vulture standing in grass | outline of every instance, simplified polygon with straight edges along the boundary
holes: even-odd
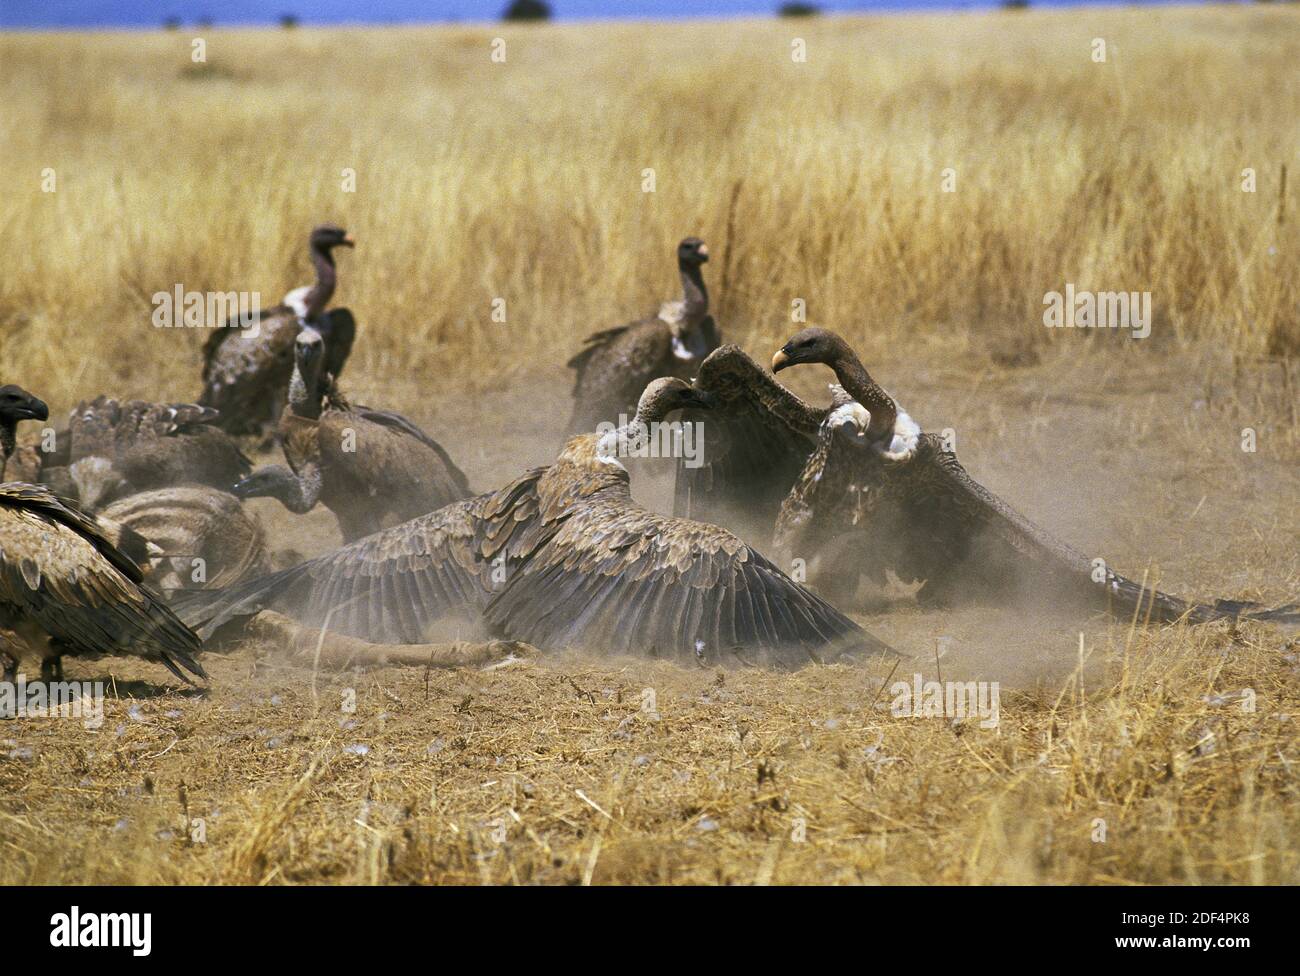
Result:
[[[6,676],[12,678],[24,654],[40,658],[42,679],[61,680],[61,656],[125,652],[159,662],[187,682],[183,668],[200,677],[207,677],[195,658],[201,642],[142,582],[141,569],[113,545],[90,518],[64,504],[44,488],[20,483],[0,484],[0,650]]]
[[[290,291],[282,304],[263,311],[258,316],[257,335],[247,338],[236,320],[229,320],[223,328],[214,329],[204,347],[203,390],[198,403],[219,410],[219,427],[236,435],[260,434],[278,419],[284,402],[283,398],[293,366],[294,340],[303,324],[312,324],[325,339],[326,370],[337,378],[349,354],[355,335],[355,320],[347,308],[325,310],[337,285],[333,250],[338,247],[354,247],[355,239],[342,228],[327,224],[316,227],[309,238],[309,251],[316,274],[315,284]]]
[[[218,411],[194,404],[153,403],[139,400],[123,401],[103,396],[78,404],[70,416],[68,433],[70,458],[69,473],[82,507],[92,511],[134,492],[188,483],[202,484],[227,489],[251,470],[251,463],[233,438],[216,426]]]
[[[831,548],[831,590],[855,591],[860,573],[882,584],[889,570],[905,581],[926,583],[919,594],[925,602],[944,603],[973,596],[1043,596],[1106,607],[1126,615],[1138,609],[1164,621],[1187,616],[1192,623],[1240,615],[1262,619],[1291,620],[1293,607],[1266,612],[1249,602],[1219,600],[1213,605],[1195,604],[1146,588],[1053,538],[973,480],[938,436],[924,433],[874,380],[844,340],[829,330],[809,327],[792,337],[773,358],[774,372],[799,364],[820,363],[831,367],[845,395],[826,412],[809,408],[756,367],[701,370],[699,386],[722,390],[727,420],[712,430],[715,461],[696,472],[686,471],[678,489],[708,481],[707,506],[720,494],[735,504],[762,504],[767,515],[783,485],[787,491],[776,512],[776,540],[788,554],[808,558]],[[694,503],[702,501],[698,491],[689,493]]]
[[[442,447],[407,418],[395,413],[349,404],[324,371],[325,347],[321,334],[308,325],[295,339],[295,364],[289,386],[289,403],[280,420],[280,439],[289,467],[268,465],[235,484],[235,494],[242,498],[275,497],[297,515],[310,511],[318,501],[334,512],[346,543],[465,498],[471,494],[465,477]]]
[[[100,513],[101,520],[108,519],[148,540],[155,548],[150,566],[144,568],[146,582],[158,590],[223,588],[266,572],[269,567],[264,530],[255,516],[245,511],[235,495],[205,485],[189,484],[135,493],[112,503]]]
[[[708,295],[702,276],[702,266],[709,258],[708,248],[700,238],[687,237],[678,245],[677,256],[683,291],[683,299],[664,303],[656,316],[596,333],[586,338],[584,348],[566,364],[576,372],[573,394],[575,402],[570,429],[576,432],[595,430],[600,421],[619,423],[620,415],[631,417],[643,388],[655,378],[673,376],[690,379],[704,358],[719,345],[719,331],[708,309]]]
[[[333,553],[223,593],[187,594],[176,608],[205,637],[226,622],[270,608],[304,623],[375,642],[415,644],[475,628],[548,648],[578,647],[597,652],[638,652],[708,663],[761,662],[795,666],[847,652],[889,652],[889,648],[788,577],[737,537],[715,526],[652,513],[631,501],[628,472],[618,460],[620,436],[637,436],[675,410],[706,405],[706,398],[677,378],[664,378],[648,386],[628,427],[603,436],[592,433],[572,437],[553,465],[530,471],[500,490],[452,505],[356,542]]]

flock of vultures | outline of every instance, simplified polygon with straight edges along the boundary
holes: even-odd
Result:
[[[918,600],[942,606],[969,599],[1068,601],[1126,614],[1196,623],[1236,615],[1294,622],[1295,605],[1269,610],[1240,600],[1193,603],[1143,587],[1049,536],[972,479],[940,437],[922,431],[834,331],[806,327],[773,353],[770,370],[722,337],[709,309],[703,241],[686,237],[676,251],[683,293],[649,318],[592,334],[575,357],[573,432],[552,463],[476,493],[436,438],[399,413],[352,403],[339,383],[358,330],[348,310],[329,307],[336,283],[335,249],[355,244],[343,229],[327,225],[313,230],[308,245],[317,280],[259,314],[258,328],[215,327],[203,349],[202,390],[195,403],[158,403],[101,396],[79,403],[60,425],[17,431],[21,421],[49,421],[47,404],[17,384],[0,387],[0,658],[10,680],[24,658],[39,659],[46,680],[61,676],[61,657],[125,652],[161,662],[183,680],[205,675],[200,659],[205,640],[237,634],[259,613],[272,610],[305,626],[377,643],[420,644],[476,633],[556,649],[671,657],[708,664],[793,666],[895,652],[846,616],[863,579],[921,582]],[[698,463],[675,463],[674,516],[659,514],[634,503],[623,458],[671,424],[700,424],[707,434]],[[323,505],[336,516],[345,544],[332,553],[273,571],[264,531],[242,500],[272,496],[295,514]],[[830,368],[836,378],[827,406],[808,404],[777,382],[774,372],[815,363]],[[255,469],[243,450],[273,438],[285,462]]]

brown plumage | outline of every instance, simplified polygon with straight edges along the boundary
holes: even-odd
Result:
[[[148,540],[154,548],[149,565],[143,568],[146,583],[160,590],[227,587],[267,571],[268,563],[264,531],[256,517],[244,510],[238,499],[228,492],[201,485],[182,485],[132,494],[113,503],[101,512],[100,521],[108,519]]]
[[[467,637],[477,624],[493,633],[545,647],[577,646],[604,652],[636,651],[720,664],[746,660],[796,665],[849,650],[885,651],[889,649],[790,579],[736,536],[718,527],[652,513],[632,502],[627,472],[616,459],[617,440],[586,433],[571,439],[553,465],[530,472],[496,492],[454,505],[359,541],[335,553],[221,594],[189,595],[177,605],[183,617],[208,634],[227,621],[270,608],[317,627],[384,643],[421,643],[452,629]],[[701,405],[704,399],[680,379],[661,379],[645,390],[633,424],[657,422],[673,410]]]
[[[773,358],[776,371],[804,362],[830,365],[849,400],[826,412],[777,513],[776,536],[785,552],[811,560],[820,554],[831,564],[832,589],[854,590],[860,573],[882,583],[888,570],[908,581],[925,581],[920,598],[935,603],[980,596],[1024,595],[1085,602],[1126,614],[1138,607],[1162,620],[1187,616],[1195,622],[1242,614],[1261,619],[1288,620],[1296,617],[1291,607],[1267,612],[1248,602],[1221,600],[1212,605],[1194,604],[1147,588],[1091,560],[1038,527],[973,480],[939,437],[925,434],[872,378],[841,336],[816,327],[798,332]],[[772,409],[766,416],[771,440],[768,469],[784,480],[798,459],[798,438],[808,436],[810,417],[799,410]],[[762,405],[774,380],[749,376],[758,393],[743,396],[742,429],[753,435],[740,446],[762,458]],[[762,488],[769,500],[776,485],[734,480],[724,462],[709,472],[713,491],[747,500]],[[716,435],[712,443],[725,460],[732,445]]]
[[[600,422],[621,423],[620,416],[630,417],[646,384],[657,378],[675,376],[689,380],[705,357],[719,345],[719,331],[708,311],[708,296],[700,268],[708,259],[708,248],[699,238],[687,237],[678,245],[677,258],[683,289],[683,299],[665,303],[657,315],[588,336],[583,349],[566,363],[576,373],[573,394],[575,402],[570,428],[574,432],[595,430]]]
[[[196,483],[227,489],[251,470],[251,463],[231,436],[213,426],[218,418],[216,410],[194,404],[152,403],[138,400],[122,401],[103,396],[79,403],[70,415],[68,437],[70,444],[69,475],[77,488],[80,504],[91,511],[130,493],[185,483]]]
[[[18,483],[0,484],[0,639],[8,673],[14,671],[24,650],[42,659],[42,677],[58,678],[61,656],[126,652],[165,664],[177,676],[188,681],[181,668],[205,677],[193,655],[199,650],[199,639],[142,584],[141,569],[114,547],[90,518],[61,502],[44,488]]]
[[[442,447],[407,418],[395,413],[349,404],[322,372],[324,345],[318,331],[306,326],[295,340],[296,359],[290,385],[289,404],[280,421],[280,439],[289,467],[265,466],[234,486],[238,497],[275,497],[294,513],[310,511],[318,501],[335,513],[344,541],[351,541],[470,496],[467,480]]]
[[[257,319],[257,336],[249,336],[233,318],[220,328],[214,329],[204,346],[203,389],[198,403],[219,410],[218,427],[234,435],[259,434],[278,419],[284,404],[284,395],[293,366],[294,341],[303,323],[314,325],[326,340],[326,369],[336,377],[341,373],[355,337],[355,320],[347,308],[325,310],[337,284],[333,250],[338,247],[354,247],[354,238],[340,227],[326,224],[315,228],[309,238],[309,253],[317,276],[313,286],[296,289],[287,295],[284,303],[262,311]]]

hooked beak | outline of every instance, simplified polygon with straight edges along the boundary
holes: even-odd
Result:
[[[700,258],[702,263],[709,261],[709,250],[706,244],[702,244],[698,247],[696,252]]]
[[[231,493],[241,500],[253,497],[258,497],[256,493],[259,486],[259,478],[255,472],[239,480],[231,489]]]
[[[355,237],[350,233],[345,233],[342,242],[342,246],[355,247]]]
[[[791,360],[785,348],[782,348],[773,356],[771,368],[774,373],[778,372],[785,368],[794,364]]]
[[[48,406],[42,401],[35,397],[31,397],[29,403],[17,409],[17,419],[27,419],[44,421],[48,419],[49,415]]]

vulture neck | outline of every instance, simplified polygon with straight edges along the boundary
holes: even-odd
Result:
[[[16,420],[10,417],[0,418],[0,481],[3,481],[3,476],[8,461],[16,449]]]
[[[897,418],[897,408],[895,402],[871,377],[860,361],[852,351],[844,350],[829,364],[843,389],[870,412],[870,422],[865,433],[868,440],[873,443],[882,440],[887,441],[892,438]]]
[[[684,317],[688,323],[692,323],[704,317],[708,311],[708,294],[703,279],[700,265],[691,262],[679,261],[679,269],[683,287]]]
[[[313,245],[311,251],[311,259],[316,271],[317,279],[305,298],[306,312],[306,320],[315,322],[320,316],[334,293],[336,283],[336,270],[331,250]]]
[[[289,406],[294,415],[313,420],[319,419],[321,412],[321,396],[319,390],[318,371],[306,378],[296,361],[289,385]]]

